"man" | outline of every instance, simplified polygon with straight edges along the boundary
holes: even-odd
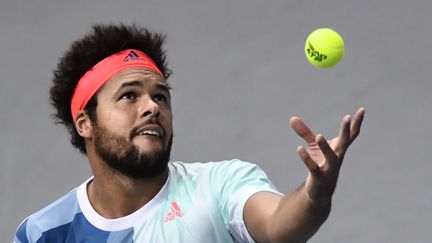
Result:
[[[298,147],[298,153],[308,169],[309,173],[304,184],[296,190],[285,195],[278,192],[261,169],[255,165],[237,160],[203,163],[169,162],[173,135],[170,87],[167,81],[170,74],[162,46],[165,37],[134,25],[96,25],[89,34],[74,43],[61,59],[54,73],[53,84],[50,91],[52,104],[56,109],[56,118],[66,126],[71,135],[71,143],[87,156],[94,176],[58,200],[23,221],[16,233],[15,242],[236,242],[305,242],[316,232],[329,215],[331,200],[345,152],[358,135],[365,111],[361,107],[352,119],[348,116],[343,117],[339,136],[327,142],[321,134],[315,135],[297,116],[291,119],[291,125],[298,135],[306,140],[308,148]]]

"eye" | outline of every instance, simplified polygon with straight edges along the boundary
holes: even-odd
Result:
[[[152,98],[156,101],[168,102],[167,101],[168,99],[166,95],[162,94],[157,94]]]
[[[126,100],[133,101],[137,98],[137,95],[133,92],[128,92],[124,93],[123,95],[121,95],[120,99],[122,99]]]

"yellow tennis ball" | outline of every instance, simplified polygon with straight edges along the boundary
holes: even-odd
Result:
[[[335,31],[329,28],[320,28],[315,30],[307,37],[305,45],[305,54],[310,63],[317,67],[322,68],[327,68],[332,67],[335,65],[343,58],[345,50],[344,42],[341,36]]]

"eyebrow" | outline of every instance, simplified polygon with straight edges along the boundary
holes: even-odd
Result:
[[[122,83],[120,87],[117,90],[117,92],[127,87],[131,87],[136,86],[141,87],[145,84],[144,83],[136,80],[134,81],[126,82]],[[169,93],[171,89],[172,89],[168,83],[157,83],[156,85],[158,89],[161,89]]]
[[[143,86],[142,82],[136,81],[132,81],[130,82],[126,82],[122,83],[120,87],[117,89],[120,90],[127,87],[133,86],[137,86],[141,87]]]

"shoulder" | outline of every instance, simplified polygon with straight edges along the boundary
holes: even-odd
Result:
[[[267,178],[267,176],[263,170],[259,166],[255,164],[237,159],[231,159],[233,160],[216,161],[218,162],[213,161],[202,163],[186,163],[177,161],[175,162],[170,162],[169,167],[172,181],[185,180],[199,181],[202,182],[206,181],[214,185],[224,184],[230,181],[243,181],[248,178]]]
[[[168,164],[173,168],[182,168],[188,170],[210,169],[221,167],[232,167],[232,166],[236,167],[240,167],[249,166],[255,167],[258,165],[248,162],[237,159],[233,159],[229,160],[218,161],[200,162],[191,162],[173,161]]]
[[[243,161],[238,159],[233,159],[231,160],[202,162],[184,163],[186,162],[176,161],[170,162],[169,166],[170,172],[173,172],[181,174],[193,174],[207,172],[220,173],[224,173],[235,172],[239,170],[246,170],[250,169],[257,170],[261,170],[257,165],[252,163]]]
[[[233,179],[237,178],[253,176],[258,174],[262,176],[266,176],[262,169],[257,165],[253,163],[248,162],[237,159],[231,159],[233,160],[228,160],[217,162],[212,162],[211,166],[212,176],[216,178],[221,178],[226,179],[233,178]]]
[[[260,169],[258,165],[248,162],[237,159],[231,159],[233,160],[228,160],[217,162],[210,162],[213,163],[213,169],[219,169],[232,171],[247,169]]]
[[[76,188],[65,195],[50,204],[42,209],[26,218],[20,225],[17,230],[15,238],[15,242],[36,242],[42,235],[45,232],[60,226],[68,223],[72,221],[75,215],[80,212],[77,199]]]

